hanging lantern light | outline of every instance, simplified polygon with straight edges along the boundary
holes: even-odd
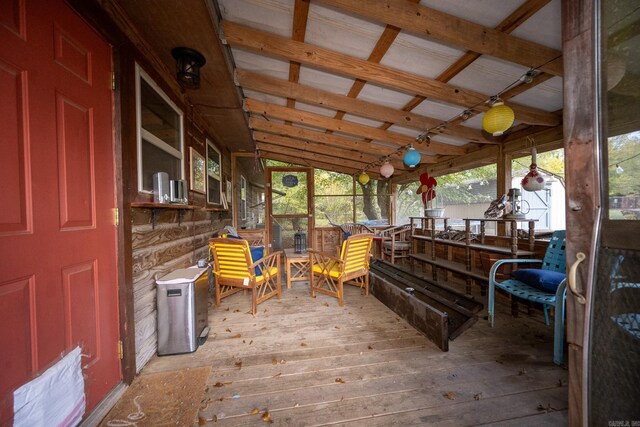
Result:
[[[177,80],[182,87],[188,89],[198,89],[200,85],[200,69],[206,62],[205,57],[199,52],[193,49],[185,47],[177,47],[172,50],[172,55],[176,61],[176,76]]]
[[[500,136],[507,130],[510,128],[514,121],[515,116],[513,110],[507,106],[498,98],[496,98],[491,107],[484,115],[482,123],[483,129],[494,136]]]
[[[367,173],[363,171],[358,177],[358,182],[362,185],[364,186],[369,182],[370,178]]]
[[[388,160],[385,160],[385,162],[380,168],[380,173],[383,177],[388,178],[394,173],[394,169],[393,165],[390,164]]]
[[[414,167],[419,163],[421,158],[420,153],[415,150],[412,145],[409,145],[409,146],[403,158],[403,161],[406,166],[410,168]]]
[[[544,188],[545,184],[545,181],[543,177],[539,172],[537,168],[537,152],[534,146],[531,150],[532,162],[530,166],[530,170],[524,178],[522,179],[521,184],[524,190],[529,191],[538,191]]]

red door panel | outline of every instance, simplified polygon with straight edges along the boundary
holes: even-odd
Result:
[[[61,0],[1,0],[0,5],[0,137],[0,179],[2,183],[3,205],[0,211],[0,356],[0,426],[12,417],[12,394],[15,389],[43,371],[58,359],[61,354],[79,345],[82,349],[88,412],[121,380],[120,365],[117,353],[118,327],[116,229],[113,223],[115,200],[114,148],[112,134],[112,93],[110,89],[111,48]]]

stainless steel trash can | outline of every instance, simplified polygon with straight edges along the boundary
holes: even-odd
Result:
[[[200,341],[204,342],[208,333],[208,306],[207,302],[208,290],[208,279],[207,268],[189,268],[176,270],[156,280],[157,288],[157,307],[158,355],[165,355],[194,352],[197,348]]]

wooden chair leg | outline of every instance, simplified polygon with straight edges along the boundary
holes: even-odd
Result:
[[[339,306],[342,307],[344,306],[344,299],[343,284],[343,280],[341,277],[338,282],[338,292]]]
[[[257,310],[257,291],[258,291],[257,287],[254,282],[252,287],[251,294],[252,314],[256,316]]]
[[[220,289],[219,279],[217,278],[216,277],[215,290],[215,298],[216,308],[219,308],[221,300],[220,295],[221,290]]]

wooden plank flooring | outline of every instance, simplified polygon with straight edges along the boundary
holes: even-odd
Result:
[[[296,282],[290,290],[283,286],[282,301],[273,299],[260,305],[257,316],[249,315],[249,295],[236,294],[223,301],[220,309],[210,308],[210,337],[194,354],[154,357],[140,375],[207,366],[213,369],[203,392],[199,415],[200,424],[228,426],[275,424],[295,426],[316,425],[378,426],[443,425],[516,425],[520,426],[567,425],[567,370],[552,364],[552,328],[544,326],[542,316],[513,318],[509,317],[510,307],[506,300],[498,308],[495,330],[490,328],[485,320],[481,320],[450,344],[450,352],[443,352],[372,296],[365,297],[359,289],[348,286],[345,290],[345,308],[339,308],[337,299],[321,295],[310,299],[306,282]]]

